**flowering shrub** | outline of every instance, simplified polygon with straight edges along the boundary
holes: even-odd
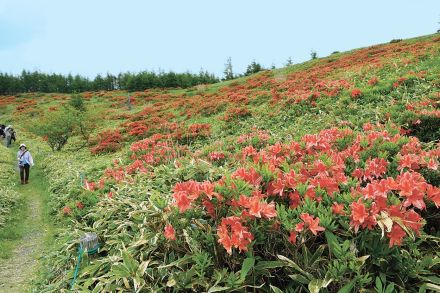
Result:
[[[211,152],[208,156],[210,161],[215,162],[220,164],[224,162],[225,160],[225,154],[221,152]]]
[[[355,88],[355,90],[354,88],[351,92],[351,97],[354,98],[358,98],[362,96],[362,93],[360,89]]]
[[[379,80],[377,77],[372,77],[372,78],[368,80],[368,84],[371,86],[373,86],[377,84]]]
[[[196,123],[194,124],[189,125],[187,135],[186,134],[187,139],[201,138],[208,137],[211,133],[211,125],[209,124]]]
[[[201,207],[214,222],[221,221],[222,225],[218,240],[230,254],[233,246],[245,252],[255,236],[248,230],[238,238],[227,235],[228,225],[233,230],[248,229],[247,224],[255,225],[254,218],[269,219],[276,217],[275,202],[282,213],[288,213],[277,218],[290,236],[291,242],[296,242],[292,235],[303,232],[305,226],[315,235],[327,227],[334,231],[337,227],[330,223],[334,217],[350,220],[349,224],[356,233],[360,228],[372,230],[376,227],[383,229],[383,220],[394,225],[387,227],[386,234],[390,239],[389,246],[400,245],[404,237],[412,230],[415,234],[419,234],[424,222],[417,210],[421,211],[426,208],[426,202],[432,202],[438,207],[440,203],[440,189],[427,183],[421,174],[416,172],[419,167],[418,162],[437,170],[439,150],[421,151],[419,142],[414,138],[400,149],[406,156],[399,155],[389,158],[390,162],[383,158],[368,158],[364,163],[361,159],[363,153],[367,153],[377,142],[386,141],[399,145],[404,141],[400,134],[391,135],[384,131],[372,130],[363,135],[358,134],[353,143],[340,150],[334,146],[337,141],[353,133],[349,130],[328,129],[317,135],[307,135],[302,138],[301,143],[293,141],[288,144],[275,144],[259,151],[250,152],[245,148],[244,158],[258,168],[242,168],[215,183],[206,182],[202,183],[192,181],[176,184],[173,195],[176,205],[181,213],[193,208]],[[318,226],[320,219],[302,211],[301,206],[311,204],[326,217],[322,227]],[[289,215],[288,210],[301,211],[299,218],[303,220],[298,222]],[[344,190],[351,193],[351,202],[336,194],[343,194]],[[353,162],[352,172],[347,172],[347,162]],[[400,169],[400,173],[395,179],[389,175]],[[264,234],[264,227],[250,230]],[[399,164],[397,170],[389,170],[391,164],[395,165]],[[350,217],[343,212],[345,208],[349,211]],[[343,200],[344,205],[337,200]]]
[[[91,143],[95,146],[90,148],[91,153],[94,154],[99,154],[111,152],[114,152],[118,150],[122,147],[121,143],[123,140],[121,133],[117,130],[107,130],[98,134],[96,138],[92,139]]]
[[[131,165],[127,167],[128,173],[132,173],[136,170],[147,171],[143,166],[152,165],[156,165],[167,162],[170,162],[171,160],[180,156],[185,152],[185,148],[175,145],[171,142],[167,141],[162,141],[162,135],[157,135],[150,138],[139,141],[132,144],[130,148],[132,154],[129,158],[134,161]]]
[[[224,116],[223,119],[223,120],[228,121],[235,120],[233,119],[245,118],[251,116],[251,115],[250,111],[246,108],[242,107],[243,108],[231,108],[226,111]]]

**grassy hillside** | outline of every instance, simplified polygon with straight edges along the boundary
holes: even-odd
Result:
[[[100,253],[83,261],[74,288],[79,291],[148,292],[194,291],[201,292],[237,291],[246,292],[356,292],[361,290],[422,292],[440,287],[439,272],[440,176],[438,167],[440,150],[440,36],[437,34],[359,49],[231,81],[187,89],[151,90],[129,93],[119,91],[81,93],[87,109],[79,114],[92,131],[88,145],[78,129],[61,152],[52,153],[45,143],[50,137],[38,137],[44,124],[51,123],[59,116],[73,111],[70,95],[33,93],[0,98],[0,114],[24,134],[19,140],[48,155],[43,164],[49,180],[53,216],[64,228],[58,239],[58,245],[46,259],[48,270],[39,279],[35,289],[40,293],[69,289],[76,261],[78,239],[85,232],[95,232],[100,236],[101,248]]]

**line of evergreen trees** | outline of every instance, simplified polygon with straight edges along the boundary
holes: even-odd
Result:
[[[4,73],[0,73],[0,95],[14,94],[26,92],[39,92],[50,93],[54,92],[67,93],[104,90],[117,90],[140,91],[152,88],[186,88],[201,84],[207,84],[219,82],[219,80],[216,76],[205,71],[201,71],[197,74],[186,72],[187,73],[161,72],[157,73],[149,71],[145,71],[138,73],[121,73],[116,76],[109,73],[103,76],[98,74],[93,80],[79,75],[46,74],[36,71],[32,72],[24,70],[20,75],[15,75]]]

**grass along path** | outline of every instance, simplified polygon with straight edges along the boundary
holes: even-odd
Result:
[[[22,196],[22,204],[15,218],[7,226],[5,231],[0,239],[1,247],[5,247],[10,253],[4,253],[3,257],[8,258],[0,258],[0,292],[24,292],[28,291],[29,285],[39,267],[38,260],[44,251],[46,244],[50,241],[52,228],[49,219],[46,207],[47,191],[47,185],[45,177],[42,171],[38,166],[38,160],[35,167],[31,168],[29,183],[25,185],[17,184],[16,191]],[[17,174],[17,182],[19,182],[19,175]]]

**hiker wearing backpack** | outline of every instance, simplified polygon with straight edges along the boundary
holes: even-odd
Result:
[[[20,172],[21,184],[28,184],[30,169],[30,167],[34,165],[33,159],[25,144],[21,144],[18,152],[17,155],[18,164]]]
[[[16,134],[15,130],[10,126],[12,125],[8,125],[5,129],[4,131],[5,135],[5,141],[6,147],[9,147],[11,144],[13,139],[14,143],[16,140]]]

